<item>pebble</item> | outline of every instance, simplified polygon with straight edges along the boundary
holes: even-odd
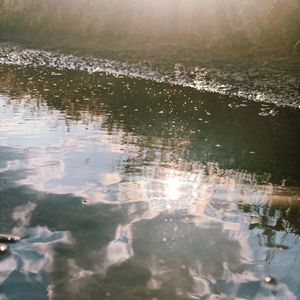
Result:
[[[6,253],[7,253],[8,249],[8,246],[4,245],[5,244],[0,244],[0,255],[2,255]]]
[[[266,276],[264,279],[264,283],[272,285],[276,285],[277,283],[277,282],[276,278],[275,278],[271,276]]]

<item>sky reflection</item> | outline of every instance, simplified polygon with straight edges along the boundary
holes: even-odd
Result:
[[[300,264],[298,259],[300,226],[299,213],[299,189],[295,186],[285,186],[285,181],[280,181],[288,168],[281,167],[273,182],[273,167],[266,167],[269,151],[259,145],[243,142],[256,134],[256,128],[245,128],[246,139],[233,124],[226,128],[231,135],[222,134],[222,125],[216,121],[219,117],[213,109],[203,109],[207,123],[201,121],[198,112],[190,112],[189,119],[180,114],[182,106],[173,104],[174,113],[167,114],[168,110],[146,100],[145,110],[139,102],[141,98],[128,99],[131,109],[114,103],[118,98],[115,94],[102,105],[97,105],[97,96],[84,100],[77,100],[66,96],[56,103],[56,97],[24,92],[13,96],[14,87],[10,93],[4,92],[0,95],[0,154],[1,230],[22,236],[22,240],[11,247],[11,255],[0,259],[0,281],[5,285],[4,294],[11,295],[17,280],[30,282],[24,289],[25,295],[34,286],[40,298],[85,299],[96,295],[102,299],[223,299],[234,298],[273,299],[295,299],[298,295]],[[279,284],[271,288],[261,280],[268,275],[276,277]],[[150,123],[148,111],[157,109],[159,119]],[[293,168],[287,182],[298,182]],[[120,96],[120,86],[114,82],[109,85]],[[256,146],[261,156],[257,158],[255,151],[248,151]],[[265,137],[269,137],[269,130],[262,126]],[[67,103],[67,109],[62,107],[62,102]],[[255,169],[256,163],[263,171]],[[228,118],[233,123],[240,121]],[[266,148],[272,148],[272,142]]]
[[[29,297],[30,299],[43,298],[47,297],[48,291],[48,273],[52,271],[55,253],[54,248],[57,243],[71,244],[70,234],[67,232],[53,232],[46,227],[36,226],[38,227],[30,227],[31,216],[37,204],[29,202],[27,204],[14,208],[12,215],[12,219],[16,222],[16,226],[12,229],[12,233],[21,237],[21,240],[15,244],[11,244],[9,248],[9,253],[0,259],[0,278],[1,290],[8,299],[21,297]],[[18,284],[18,289],[16,289],[16,284]]]

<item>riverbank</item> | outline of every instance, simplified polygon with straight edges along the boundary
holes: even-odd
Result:
[[[107,41],[101,45],[96,41],[90,41],[87,45],[67,39],[55,42],[39,40],[38,42],[23,40],[20,46],[15,46],[18,39],[10,39],[13,43],[1,43],[1,57],[5,56],[5,52],[19,52],[28,49],[43,49],[44,53],[48,52],[75,56],[92,60],[96,59],[107,60],[123,68],[117,67],[116,72],[130,73],[130,69],[134,69],[134,76],[146,77],[160,81],[166,81],[181,85],[194,87],[200,90],[216,92],[222,94],[241,97],[251,100],[271,103],[281,106],[300,107],[300,60],[298,55],[292,51],[288,52],[281,49],[276,52],[272,49],[267,50],[249,49],[237,52],[233,51],[224,55],[220,49],[205,51],[190,47],[171,43],[158,46],[147,42],[136,44],[131,44],[125,41]]]

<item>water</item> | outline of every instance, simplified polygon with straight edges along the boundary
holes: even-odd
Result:
[[[0,257],[0,299],[287,299],[300,298],[300,263],[299,259],[300,207],[299,173],[300,159],[300,111],[293,107],[279,107],[275,104],[199,91],[191,87],[170,83],[106,72],[90,72],[76,68],[58,68],[50,63],[41,64],[9,63],[0,66],[0,232],[20,236],[22,240],[8,245],[10,251]]]
[[[213,64],[206,62],[197,51],[174,55],[170,49],[166,50],[165,56],[160,58],[148,56],[137,58],[132,53],[133,59],[129,55],[123,54],[121,50],[116,49],[114,54],[110,54],[104,51],[100,59],[96,51],[96,56],[81,56],[69,54],[65,54],[36,49],[30,49],[8,43],[2,43],[0,49],[0,62],[3,64],[23,65],[36,67],[41,66],[49,66],[59,69],[78,70],[90,73],[97,73],[108,74],[116,76],[126,76],[132,78],[145,79],[161,83],[162,82],[183,87],[190,87],[197,90],[210,92],[237,97],[242,97],[254,101],[275,104],[278,106],[288,106],[296,108],[300,108],[300,97],[299,76],[296,65],[293,76],[281,70],[267,67],[265,65],[252,67],[251,64],[247,66],[247,59],[244,60],[244,64],[238,63],[230,64],[223,61]],[[188,61],[186,57],[190,58]]]

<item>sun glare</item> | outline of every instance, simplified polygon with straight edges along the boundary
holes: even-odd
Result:
[[[166,180],[166,185],[165,189],[167,198],[171,200],[178,200],[180,196],[180,189],[181,183],[179,178],[177,177],[171,177]]]

